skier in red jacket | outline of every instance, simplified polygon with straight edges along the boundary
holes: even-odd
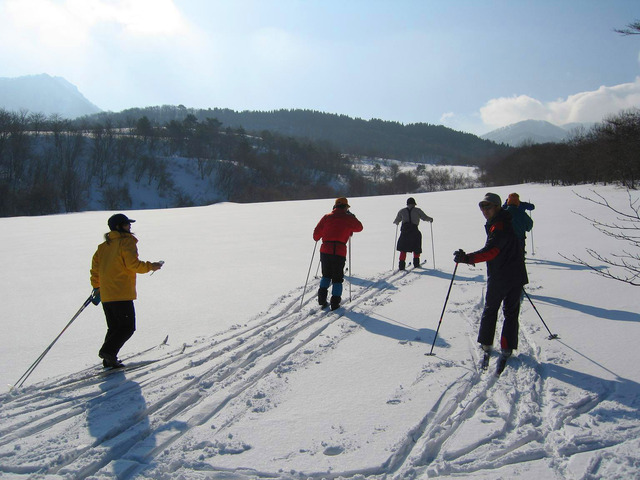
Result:
[[[329,286],[333,283],[330,304],[331,311],[339,308],[343,289],[344,273],[347,251],[347,243],[352,234],[363,230],[363,224],[349,211],[350,207],[346,198],[340,196],[335,202],[332,212],[323,216],[315,228],[313,234],[313,238],[316,242],[322,239],[320,254],[322,269],[322,276],[318,293],[318,301],[322,308],[326,308],[329,304],[327,303],[328,291]]]

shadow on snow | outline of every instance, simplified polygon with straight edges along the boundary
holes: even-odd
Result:
[[[582,270],[604,270],[606,267],[603,266],[594,268],[583,265],[576,263],[570,263],[538,259],[526,258],[526,265],[546,265],[552,267],[555,269]]]
[[[539,295],[529,294],[531,298],[553,305],[577,311],[599,318],[611,320],[631,322],[640,322],[640,314],[633,312],[618,310],[614,310],[588,305],[581,304],[568,300],[552,297]]]
[[[370,333],[383,336],[400,341],[409,341],[430,344],[433,342],[433,338],[435,334],[435,330],[429,329],[416,329],[388,317],[383,317],[377,313],[376,316],[384,318],[387,320],[376,318],[364,313],[351,311],[346,311],[344,316],[360,326]],[[440,347],[450,347],[446,341],[439,337],[435,344]]]
[[[126,371],[118,371],[107,375],[100,385],[103,394],[89,401],[87,405],[87,421],[89,433],[96,439],[91,448],[101,452],[100,459],[92,462],[77,474],[81,477],[94,474],[101,469],[109,465],[116,478],[129,478],[141,464],[146,464],[149,456],[157,446],[156,436],[161,432],[167,430],[184,431],[187,427],[186,423],[175,421],[160,425],[160,428],[152,429],[149,419],[149,408],[144,398],[139,384],[126,378]]]

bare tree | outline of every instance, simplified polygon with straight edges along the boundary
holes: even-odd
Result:
[[[47,118],[44,113],[31,113],[29,119],[31,126],[31,132],[33,133],[34,137],[38,137],[42,132],[45,128]]]
[[[636,20],[636,21],[627,25],[627,28],[621,29],[614,29],[615,32],[625,36],[632,35],[640,35],[640,21]]]
[[[379,163],[376,163],[372,169],[372,174],[373,180],[376,184],[380,179],[382,174],[382,169]]]
[[[623,242],[628,246],[620,253],[603,254],[593,249],[587,249],[587,253],[598,262],[605,264],[607,268],[598,267],[576,256],[570,257],[562,256],[568,260],[591,269],[596,273],[606,278],[617,280],[636,286],[640,286],[640,197],[633,198],[631,190],[627,190],[628,198],[628,207],[624,210],[614,206],[603,196],[592,190],[594,197],[588,197],[577,194],[579,197],[609,210],[609,214],[613,214],[614,218],[610,221],[600,221],[576,212],[580,216],[591,222],[594,227],[605,235]]]

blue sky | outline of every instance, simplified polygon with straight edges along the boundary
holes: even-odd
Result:
[[[640,105],[640,36],[624,37],[612,31],[640,19],[640,3],[636,0],[501,0],[497,1],[423,0],[0,0],[0,78],[45,73],[66,78],[101,109],[117,111],[134,106],[182,104],[188,107],[260,110],[304,108],[368,119],[377,118],[407,123],[426,122],[480,134],[527,118],[547,120],[557,124],[599,121],[605,116]]]

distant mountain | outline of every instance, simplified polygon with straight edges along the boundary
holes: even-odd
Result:
[[[89,115],[101,112],[99,108],[84,97],[79,91],[77,87],[61,77],[53,77],[47,74],[41,74],[14,78],[0,77],[0,108],[11,111],[27,110],[32,113],[42,113],[48,115],[57,114],[70,119],[85,115]]]
[[[483,135],[480,138],[493,141],[499,144],[504,144],[517,147],[525,143],[560,143],[567,139],[569,135],[569,130],[555,125],[547,121],[533,120],[526,120],[500,128]],[[577,124],[572,124],[573,128]]]

